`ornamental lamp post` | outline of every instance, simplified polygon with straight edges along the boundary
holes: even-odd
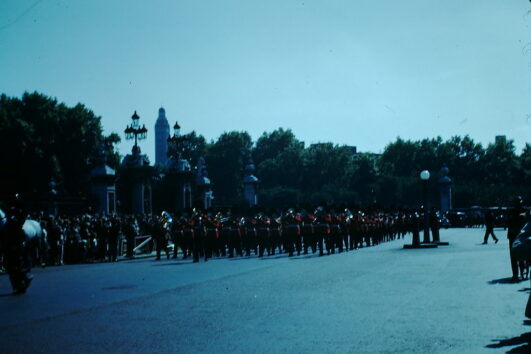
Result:
[[[424,230],[423,243],[430,243],[429,224],[429,212],[428,189],[428,182],[430,177],[430,173],[427,169],[420,172],[420,178],[422,181],[423,204],[424,210]]]
[[[147,129],[144,124],[141,128],[138,122],[140,118],[135,110],[131,118],[132,120],[132,124],[127,126],[124,131],[126,140],[134,139],[134,145],[132,149],[133,154],[137,154],[141,152],[138,146],[138,140],[144,140],[147,136]]]
[[[436,248],[439,246],[435,243],[430,243],[429,229],[428,196],[428,183],[430,176],[429,170],[423,170],[420,174],[420,178],[422,182],[423,188],[423,194],[424,222],[423,220],[424,228],[424,239],[422,243],[420,243],[419,238],[419,217],[416,212],[413,216],[413,226],[412,245],[404,245],[404,249],[415,249],[432,248]]]
[[[167,140],[168,143],[173,145],[174,147],[172,154],[175,158],[179,159],[182,157],[179,150],[179,143],[181,142],[182,138],[180,132],[181,127],[179,125],[177,121],[173,127],[174,132],[173,136],[169,136]]]

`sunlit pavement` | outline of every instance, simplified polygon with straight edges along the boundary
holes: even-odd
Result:
[[[484,229],[441,229],[441,238],[451,245],[434,249],[403,249],[403,245],[411,242],[410,235],[405,239],[351,252],[321,257],[313,256],[216,259],[196,264],[186,261],[165,260],[156,262],[151,258],[124,262],[34,269],[35,280],[26,295],[12,296],[7,276],[0,276],[0,352],[24,353],[29,352],[209,352],[213,353],[236,352],[346,352],[491,353],[530,349],[531,327],[526,326],[524,314],[530,282],[510,283],[509,253],[506,232],[500,229],[495,231],[501,242],[482,245]]]

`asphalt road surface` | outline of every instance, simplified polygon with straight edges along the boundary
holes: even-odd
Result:
[[[27,294],[13,297],[7,276],[0,276],[0,353],[136,352],[277,353],[341,352],[360,353],[474,353],[525,352],[531,349],[531,329],[523,316],[529,292],[529,281],[511,284],[508,245],[505,231],[495,230],[501,242],[481,245],[484,229],[441,229],[441,239],[451,242],[448,247],[406,250],[401,246],[411,242],[410,238],[345,253],[322,257],[304,256],[289,258],[285,255],[260,259],[253,257],[211,260],[197,264],[182,260],[156,261],[151,258],[107,264],[77,265],[33,270],[35,278]]]

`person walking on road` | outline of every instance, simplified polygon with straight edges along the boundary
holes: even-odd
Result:
[[[485,215],[485,224],[486,230],[485,232],[483,244],[487,244],[489,235],[491,235],[494,240],[495,243],[498,243],[498,239],[495,235],[493,230],[494,228],[494,218],[491,211],[489,210],[488,209]]]

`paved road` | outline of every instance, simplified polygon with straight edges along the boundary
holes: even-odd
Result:
[[[410,242],[409,238],[351,252],[322,257],[288,257],[218,259],[196,265],[186,261],[155,261],[148,259],[107,264],[68,266],[35,270],[35,280],[25,296],[11,296],[7,276],[0,277],[0,352],[77,352],[200,352],[223,353],[275,352],[428,353],[497,353],[531,348],[531,330],[527,327],[523,313],[528,298],[529,282],[509,283],[510,272],[507,241],[502,230],[497,232],[501,241],[497,244],[481,245],[483,229],[442,230],[442,239],[450,241],[450,246],[435,249],[403,250],[403,244]]]

